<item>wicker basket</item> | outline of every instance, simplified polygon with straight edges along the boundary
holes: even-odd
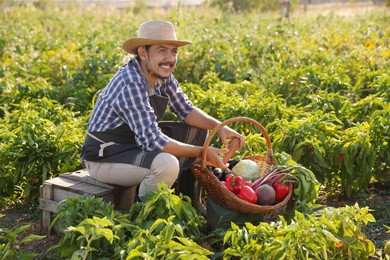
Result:
[[[234,117],[223,122],[213,129],[206,140],[203,149],[202,159],[200,164],[193,164],[191,169],[202,187],[202,188],[206,190],[208,196],[218,204],[226,208],[248,214],[265,214],[277,211],[279,215],[285,210],[287,202],[289,201],[292,195],[292,185],[290,188],[290,192],[284,200],[274,205],[268,205],[264,206],[247,202],[239,198],[225,187],[225,186],[208,168],[206,159],[207,155],[207,151],[210,143],[215,134],[224,126],[234,122],[245,122],[253,124],[260,130],[266,140],[267,148],[267,155],[258,155],[245,157],[245,159],[250,159],[257,162],[261,172],[265,173],[268,169],[274,165],[272,158],[273,153],[271,143],[268,135],[264,127],[255,120],[245,117]]]

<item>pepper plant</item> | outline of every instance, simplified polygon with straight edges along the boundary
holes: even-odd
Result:
[[[31,228],[30,224],[25,225],[14,228],[6,227],[0,227],[0,259],[4,260],[11,259],[33,259],[39,254],[29,252],[21,248],[22,245],[41,240],[45,238],[45,236],[37,235],[33,234],[29,235],[24,238],[19,240],[18,238],[22,233]],[[5,216],[2,214],[0,214],[0,218],[3,218]]]
[[[78,249],[73,252],[71,258],[74,259],[91,259],[95,258],[100,255],[96,254],[96,252],[99,252],[98,248],[102,249],[102,239],[112,245],[114,240],[118,240],[120,238],[113,233],[112,229],[111,229],[114,223],[106,218],[100,218],[94,216],[94,217],[83,220],[80,224],[75,227],[71,226],[66,229],[65,232],[72,232],[80,235],[77,238],[79,244]]]
[[[341,142],[336,143],[334,149],[336,158],[334,158],[334,165],[337,161],[339,171],[334,172],[339,176],[338,178],[332,178],[335,183],[341,184],[343,191],[347,196],[351,197],[354,195],[364,192],[367,188],[371,179],[371,172],[375,165],[376,155],[376,148],[373,144],[370,133],[370,127],[369,123],[361,123],[363,124],[358,124],[354,127],[348,128],[345,132]]]
[[[34,102],[24,101],[16,105],[10,112],[6,111],[5,117],[0,118],[1,129],[0,158],[1,165],[0,170],[0,189],[1,193],[7,195],[1,197],[10,197],[15,202],[22,201],[27,198],[35,204],[38,196],[38,187],[45,180],[57,175],[61,172],[76,170],[79,166],[79,149],[82,142],[81,139],[83,130],[81,118],[77,119],[74,113],[66,109],[61,105],[54,101],[44,97]]]
[[[167,219],[170,216],[175,215],[176,217],[171,221],[182,226],[184,234],[189,237],[200,240],[202,232],[201,231],[205,221],[192,206],[190,198],[181,194],[175,195],[173,189],[169,189],[165,183],[158,184],[158,191],[150,192],[146,197],[144,203],[135,203],[131,208],[129,212],[129,219],[137,225],[147,230],[157,218]]]
[[[360,208],[358,205],[341,208],[328,208],[311,215],[305,215],[296,211],[295,216],[290,224],[281,217],[281,221],[272,223],[261,223],[257,226],[250,223],[246,223],[245,227],[240,228],[232,222],[231,229],[226,232],[224,239],[224,243],[226,248],[223,252],[224,259],[234,259],[234,257],[240,257],[240,259],[315,259],[366,259],[375,252],[375,245],[364,235],[364,226],[376,220],[367,208]]]
[[[179,224],[175,224],[175,216],[171,216],[166,219],[162,219],[160,218],[156,219],[148,229],[144,229],[137,225],[128,226],[131,230],[133,237],[128,241],[126,251],[126,259],[186,259],[209,259],[209,256],[214,253],[204,248],[185,235],[183,227]]]
[[[273,142],[274,151],[290,153],[293,160],[313,171],[316,177],[321,183],[329,184],[333,181],[332,167],[327,158],[334,151],[326,149],[333,144],[333,140],[337,140],[340,127],[340,122],[331,114],[326,114],[320,111],[314,114],[308,114],[304,117],[299,117],[290,121],[285,119],[277,120],[267,126],[270,131],[270,137]]]

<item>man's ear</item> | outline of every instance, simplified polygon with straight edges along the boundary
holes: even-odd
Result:
[[[144,46],[139,46],[137,49],[137,51],[138,55],[141,60],[145,60],[147,59],[147,55],[146,50]]]

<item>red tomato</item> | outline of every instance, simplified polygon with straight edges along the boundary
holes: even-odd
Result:
[[[280,182],[277,181],[272,184],[272,185],[275,191],[275,200],[277,201],[281,201],[288,195],[290,188],[290,186],[286,184],[284,184]]]

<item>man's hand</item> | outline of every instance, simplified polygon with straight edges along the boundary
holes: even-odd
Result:
[[[245,139],[243,136],[227,126],[223,126],[218,132],[219,135],[223,144],[227,149],[225,150],[214,148],[209,147],[207,154],[207,160],[210,165],[221,168],[222,169],[226,169],[227,167],[225,160],[229,160],[231,156],[235,153],[235,151],[243,147],[245,143]],[[188,114],[184,121],[184,122],[188,124],[202,129],[206,129],[211,130],[218,126],[221,122],[212,117],[195,106],[192,111]],[[228,153],[229,149],[230,151],[227,156],[225,155],[223,161],[220,155]],[[232,145],[229,148],[229,139]]]
[[[228,163],[228,162],[233,156],[236,152],[238,150],[241,148],[240,143],[240,139],[236,138],[232,138],[228,146],[228,152],[224,154],[223,158],[223,162],[224,164]]]
[[[207,159],[208,164],[217,168],[222,168],[220,169],[225,170],[228,168],[228,164],[224,163],[220,155],[225,154],[229,151],[227,150],[214,147],[208,147],[207,152],[206,161]]]
[[[228,139],[229,141],[229,138],[232,142],[236,137],[239,141],[239,145],[238,149],[242,148],[244,146],[245,142],[245,138],[240,134],[235,131],[229,127],[227,126],[223,126],[218,132],[218,133],[221,138],[221,140],[225,147],[229,147]]]

